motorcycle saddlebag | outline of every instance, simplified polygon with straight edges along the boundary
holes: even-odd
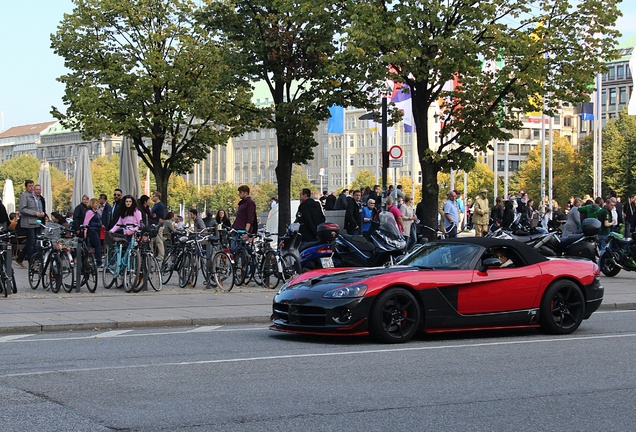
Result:
[[[585,218],[582,223],[582,231],[585,236],[591,236],[598,235],[600,231],[601,227],[601,221],[595,218]]]
[[[317,226],[317,235],[319,239],[324,242],[330,242],[338,236],[339,232],[339,226],[334,223],[323,223]]]

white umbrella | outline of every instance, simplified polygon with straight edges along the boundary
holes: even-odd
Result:
[[[94,195],[92,176],[90,166],[90,162],[88,153],[88,149],[86,145],[80,145],[78,152],[78,159],[76,163],[74,178],[74,183],[72,197],[72,207],[74,208],[81,203],[81,199],[84,194],[92,198]]]
[[[15,212],[16,208],[15,196],[14,187],[13,183],[11,179],[6,179],[4,184],[3,191],[2,200],[8,214]]]
[[[150,196],[150,171],[148,167],[144,184],[144,194],[148,196]]]
[[[119,174],[120,188],[124,195],[132,195],[136,200],[141,194],[141,188],[138,164],[138,156],[134,147],[128,138],[124,136],[121,150],[120,169]]]
[[[41,163],[38,179],[38,183],[41,185],[42,193],[43,198],[44,196],[46,208],[43,210],[50,216],[52,209],[52,183],[51,178],[50,167],[49,162],[45,161]]]

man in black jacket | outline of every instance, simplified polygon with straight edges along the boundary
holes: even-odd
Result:
[[[297,210],[296,220],[300,225],[299,231],[302,237],[302,242],[308,242],[316,240],[317,236],[317,227],[326,220],[320,202],[315,200],[312,198],[310,189],[305,188],[301,190],[300,199],[301,202]]]
[[[361,191],[355,189],[351,196],[347,197],[347,206],[345,216],[344,228],[346,229],[348,234],[353,235],[361,235],[362,219]]]

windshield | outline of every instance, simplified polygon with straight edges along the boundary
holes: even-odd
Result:
[[[398,264],[431,269],[455,269],[466,270],[471,269],[474,258],[480,255],[481,247],[473,244],[451,243],[428,243],[414,250],[402,260]]]

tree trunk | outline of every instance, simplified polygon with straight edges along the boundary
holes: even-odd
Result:
[[[292,159],[292,151],[287,143],[281,142],[280,136],[278,139],[278,164],[276,168],[276,172],[278,183],[278,233],[280,237],[285,234],[287,227],[291,222],[291,201],[290,203],[291,191]]]
[[[427,150],[431,147],[428,138],[428,121],[427,116],[414,109],[414,117],[418,133],[417,136],[417,151],[422,173],[422,201],[424,205],[424,217],[421,223],[426,226],[436,229],[438,228],[438,215],[439,187],[437,181],[437,174],[440,168],[438,164],[431,161],[426,155]]]
[[[157,190],[161,193],[161,200],[166,207],[166,210],[168,207],[168,186],[170,175],[169,171],[166,171],[161,167],[151,170],[155,178]]]

